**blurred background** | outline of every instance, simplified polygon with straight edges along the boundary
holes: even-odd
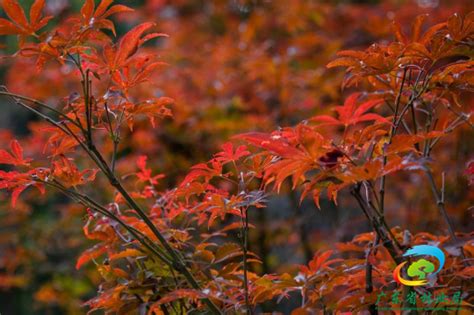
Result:
[[[424,13],[430,14],[428,25],[442,21],[455,12],[467,13],[474,8],[473,0],[314,1],[304,0],[280,1],[196,0],[143,0],[137,1],[115,1],[135,8],[135,13],[115,16],[118,36],[143,21],[156,21],[158,30],[171,36],[150,43],[160,48],[160,58],[170,64],[161,70],[143,93],[170,96],[176,100],[173,110],[174,118],[161,123],[150,138],[148,127],[137,125],[135,131],[124,139],[120,166],[124,170],[136,154],[148,154],[150,165],[158,172],[168,174],[162,182],[163,189],[172,188],[180,181],[192,165],[208,160],[231,135],[252,130],[269,131],[282,126],[290,126],[317,113],[327,113],[330,106],[340,103],[352,89],[340,89],[344,74],[342,70],[326,69],[325,65],[342,49],[363,49],[372,43],[391,39],[391,20],[396,19],[408,28],[416,15]],[[87,310],[81,306],[82,302],[94,296],[100,276],[92,265],[75,270],[76,257],[89,245],[83,235],[84,209],[73,204],[59,194],[42,197],[32,194],[12,210],[7,195],[1,195],[0,216],[0,311],[1,315],[26,314],[84,314]],[[350,239],[355,234],[370,230],[357,207],[342,197],[339,205],[323,200],[319,211],[310,200],[299,206],[299,194],[284,188],[280,195],[271,198],[267,208],[252,213],[251,222],[260,227],[251,233],[250,249],[259,254],[263,262],[260,273],[284,272],[288,264],[303,264],[308,262],[316,251]],[[55,104],[78,89],[67,65],[47,65],[41,73],[37,73],[33,64],[4,56],[15,52],[15,38],[1,37],[0,82],[14,91]],[[388,198],[387,220],[391,226],[400,226],[412,233],[423,231],[440,231],[440,219],[430,200],[429,187],[419,186],[419,177],[402,178],[408,185],[393,188]],[[437,158],[447,161],[454,159],[460,162],[445,170],[447,183],[446,200],[457,231],[473,231],[472,219],[467,210],[474,193],[458,188],[467,186],[463,172],[465,163],[472,157],[473,135],[462,129],[454,136],[464,140],[459,146],[445,150]],[[13,136],[22,137],[31,144],[30,151],[35,145],[35,118],[1,98],[0,143],[4,148]],[[80,10],[82,0],[47,0],[47,12],[56,18],[53,23],[60,23]],[[24,7],[29,7],[33,1],[23,0]],[[287,300],[278,307],[284,311]]]

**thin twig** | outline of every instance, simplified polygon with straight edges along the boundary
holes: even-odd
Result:
[[[111,168],[112,172],[115,172],[115,166],[117,154],[118,146],[120,140],[118,136],[114,130],[111,119],[107,102],[104,103],[106,114],[106,116],[108,123],[110,131],[110,136],[113,142],[113,149],[111,161]],[[119,131],[116,128],[117,132]]]
[[[375,240],[369,248],[367,252],[366,259],[365,279],[366,285],[365,292],[368,293],[372,293],[373,291],[373,267],[369,260],[370,260],[370,256],[372,253],[372,251],[376,244],[376,240]],[[370,315],[374,315],[378,314],[378,312],[375,304],[370,304],[368,308]],[[375,234],[375,239],[378,239],[377,238],[377,234]]]
[[[386,227],[381,225],[381,222],[376,218],[371,215],[369,210],[366,206],[363,198],[360,193],[360,185],[356,185],[351,191],[351,193],[355,198],[364,214],[366,216],[374,231],[379,237],[382,242],[382,244],[388,251],[392,258],[397,264],[401,263],[399,255],[399,248],[397,244],[391,238],[392,236],[385,231]]]
[[[446,224],[448,228],[449,233],[453,241],[457,241],[457,238],[452,224],[446,210],[444,200],[444,191],[439,192],[436,185],[432,172],[427,168],[425,168],[425,173],[427,177],[436,202],[438,208],[443,217]],[[444,185],[443,188],[444,190]]]
[[[398,118],[398,113],[404,85],[406,77],[407,72],[407,68],[405,68],[402,77],[399,91],[396,97],[395,104],[394,116],[392,122],[392,124],[389,136],[388,144],[390,144],[396,131],[396,122]],[[379,193],[380,197],[379,209],[381,213],[385,213],[384,212],[385,188],[386,176],[382,176],[381,180]],[[383,161],[383,166],[387,165],[387,157],[384,152]]]
[[[107,209],[91,199],[91,198],[80,193],[79,192],[68,189],[59,183],[57,182],[53,182],[40,180],[36,180],[39,182],[52,187],[58,190],[62,193],[79,203],[100,213],[107,217],[111,218],[118,223],[124,228],[138,241],[146,248],[150,250],[154,254],[161,260],[170,266],[172,266],[172,261],[163,253],[157,250],[156,246],[152,246],[153,242],[146,236],[123,221],[117,216]]]
[[[4,91],[0,91],[0,95],[9,96],[15,99],[16,99],[29,102],[53,112],[59,116],[65,119],[76,126],[80,128],[81,126],[75,121],[60,111],[46,104],[35,99],[9,92],[4,86],[1,86],[0,88],[4,89]]]
[[[249,227],[248,229],[249,224],[248,217],[248,208],[245,209],[241,208],[241,219],[242,223],[241,230],[241,242],[243,254],[243,259],[244,279],[243,284],[245,299],[246,311],[247,315],[252,313],[249,297],[248,278],[248,264],[247,260],[248,244],[248,233]]]

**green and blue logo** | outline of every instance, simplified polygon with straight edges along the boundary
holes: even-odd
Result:
[[[445,255],[438,247],[427,245],[419,245],[411,248],[404,253],[402,257],[409,257],[428,256],[437,260],[438,269],[432,261],[422,258],[410,263],[410,264],[406,270],[407,275],[413,278],[417,278],[417,280],[409,280],[402,277],[401,273],[402,269],[408,262],[406,261],[399,264],[395,269],[393,273],[393,276],[396,282],[408,286],[420,286],[428,284],[427,277],[428,274],[433,275],[439,273],[443,267],[445,262]]]

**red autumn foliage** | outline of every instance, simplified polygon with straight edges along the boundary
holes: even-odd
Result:
[[[400,307],[387,292],[399,292],[407,299],[410,293],[458,296],[459,300],[447,299],[436,301],[439,308],[457,306],[461,312],[472,310],[472,261],[474,250],[471,226],[456,227],[469,214],[473,171],[472,153],[473,69],[474,15],[463,2],[451,16],[435,11],[433,19],[401,10],[393,22],[368,12],[368,25],[359,20],[364,7],[317,4],[308,1],[268,4],[234,3],[229,15],[210,17],[216,28],[195,31],[183,20],[184,30],[174,30],[174,23],[162,18],[171,46],[162,58],[161,47],[150,44],[168,37],[160,31],[161,23],[141,22],[117,38],[115,24],[129,16],[148,17],[148,9],[137,12],[111,0],[83,1],[80,11],[53,22],[46,12],[45,1],[35,0],[28,18],[17,0],[2,0],[6,18],[0,18],[0,35],[18,35],[18,50],[8,60],[8,79],[0,97],[42,119],[29,124],[27,135],[14,138],[6,131],[0,142],[11,147],[0,150],[0,163],[10,168],[0,171],[0,188],[10,196],[13,220],[19,207],[37,206],[30,195],[19,197],[31,185],[47,196],[63,195],[86,211],[75,210],[88,218],[81,231],[93,243],[77,257],[75,269],[94,268],[98,294],[85,303],[89,310],[120,314],[253,313],[282,310],[294,314],[353,312],[377,313],[377,307]],[[309,197],[323,213],[330,207],[361,213],[346,225],[334,226],[335,233],[348,229],[345,239],[328,240],[287,220],[284,228],[299,231],[270,238],[276,247],[301,242],[302,250],[312,254],[304,261],[293,261],[296,249],[271,271],[265,231],[275,227],[279,215],[257,220],[273,207],[280,208],[278,193],[290,195],[292,210],[298,214]],[[437,246],[446,256],[446,267],[422,289],[405,289],[391,276],[408,248],[422,244]],[[22,286],[25,281],[18,274],[29,255],[21,246],[11,248],[16,259],[1,258],[1,276],[5,287]],[[348,45],[350,35],[335,28],[341,14],[374,44]],[[50,284],[40,287],[35,296],[38,301],[59,303],[64,296]],[[156,7],[170,15],[179,14],[161,1],[147,1],[147,9]],[[193,5],[183,2],[174,7],[186,17]],[[188,69],[168,70],[181,62],[195,65],[192,74]],[[36,74],[17,71],[26,65],[36,68]],[[436,227],[423,225],[426,212]],[[36,76],[44,79],[29,86],[27,81]],[[326,57],[324,64],[318,65],[313,56]],[[217,40],[211,52],[204,44]],[[350,224],[363,227],[352,234]],[[236,35],[240,43],[236,46],[229,45]],[[345,67],[345,76],[338,72],[335,67]],[[222,150],[212,155],[218,142]],[[223,3],[212,4],[222,12]],[[321,244],[309,245],[309,237]],[[275,35],[279,40],[260,40]],[[225,29],[239,29],[238,35]],[[341,94],[339,87],[350,90]],[[453,161],[451,152],[459,153]]]

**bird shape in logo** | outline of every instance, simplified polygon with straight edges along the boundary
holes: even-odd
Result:
[[[410,280],[406,279],[401,276],[401,270],[408,262],[406,261],[399,264],[394,270],[393,275],[396,282],[409,286],[419,286],[427,284],[427,274],[435,275],[443,268],[445,260],[444,254],[438,247],[427,245],[419,245],[411,248],[404,253],[403,257],[429,256],[435,258],[438,262],[438,268],[435,272],[435,265],[431,262],[422,258],[415,261],[410,264],[407,269],[407,275],[418,280]]]

